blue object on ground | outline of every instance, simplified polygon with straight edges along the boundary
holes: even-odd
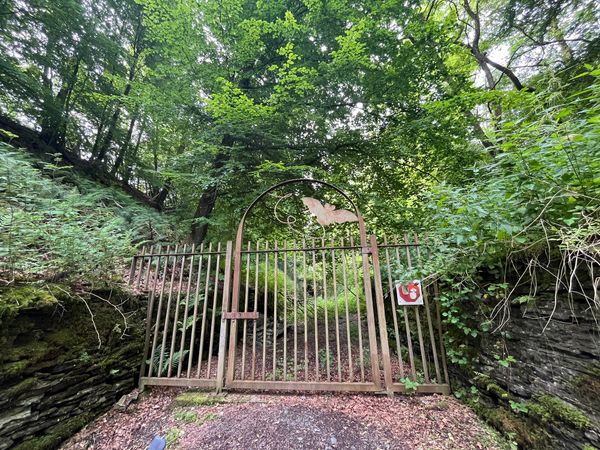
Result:
[[[164,438],[158,436],[153,439],[148,448],[148,450],[164,450],[166,446],[166,442]]]

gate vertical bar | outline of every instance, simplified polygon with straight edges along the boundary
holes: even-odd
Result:
[[[139,289],[140,283],[143,276],[143,272],[145,259],[146,250],[146,246],[144,245],[142,249],[142,252],[140,258],[140,263],[139,274],[136,281],[136,290]]]
[[[407,344],[409,359],[412,381],[417,381],[413,347],[411,333],[409,324],[408,313],[408,308],[405,306],[403,306],[403,313]],[[395,251],[397,264],[401,267],[401,259],[399,249],[398,237],[394,236]]]
[[[256,242],[255,265],[254,304],[253,312],[258,313],[259,274],[259,241]],[[251,369],[250,380],[254,380],[255,377],[256,363],[257,324],[258,320],[254,320],[253,323],[252,353],[251,364]]]
[[[167,377],[171,377],[172,363],[174,358],[174,354],[177,334],[177,327],[179,316],[180,307],[181,299],[180,301],[182,284],[185,271],[185,266],[186,258],[185,254],[187,250],[187,246],[184,245],[178,285],[176,297],[175,310],[175,314],[173,320],[173,325],[171,339],[171,343],[169,355],[169,359],[167,373]],[[195,246],[194,244],[192,247],[192,253],[193,253]]]
[[[203,256],[204,244],[203,242],[200,247],[200,253],[196,283],[194,298],[194,309],[192,323],[192,328],[190,342],[190,348],[188,362],[187,374],[187,378],[190,378],[192,364],[194,353],[197,320],[198,314],[199,293],[201,281],[202,269],[204,254]]]
[[[277,322],[278,290],[278,244],[276,239],[274,245],[274,252],[273,259],[274,257],[273,270],[274,279],[273,300],[274,305],[273,320],[273,333],[272,337],[273,341],[272,358],[272,379],[276,381],[277,355]],[[266,329],[265,332],[266,335]]]
[[[216,314],[218,294],[218,285],[220,269],[221,247],[220,241],[217,245],[217,252],[215,268],[214,288],[212,309],[211,318],[210,334],[209,343],[209,350],[207,362],[207,378],[210,378],[211,371],[212,365],[213,345],[216,328]]]
[[[308,317],[307,304],[307,268],[306,251],[303,251],[303,317],[304,321],[303,322],[304,328],[303,332],[304,356],[304,381],[308,380],[309,373],[308,360],[308,322],[307,315]],[[306,248],[306,242],[303,238],[302,243],[302,248]]]
[[[161,279],[161,290],[159,296],[159,301],[157,309],[152,345],[152,349],[150,355],[150,361],[149,368],[148,377],[152,376],[153,365],[154,361],[154,356],[157,349],[159,327],[161,315],[163,301],[164,287],[165,289],[167,271],[169,263],[170,257],[169,253],[170,247],[168,244],[166,252],[165,267],[164,265],[163,273]],[[160,370],[158,373],[160,377]],[[177,250],[177,246],[175,250]]]
[[[359,290],[358,275],[358,270],[356,260],[356,254],[354,246],[354,241],[351,235],[350,239],[351,253],[352,270],[354,282],[355,294],[357,313],[358,332],[359,350],[360,377],[360,381],[365,382],[364,363],[364,352],[363,347],[362,328],[362,324],[360,302]]]
[[[249,294],[250,275],[251,259],[250,251],[251,247],[251,243],[249,241],[247,245],[246,264],[245,293],[244,296],[244,311],[248,312]],[[245,372],[246,354],[247,330],[247,321],[244,321],[243,325],[242,338],[242,350],[241,375],[243,379]]]
[[[190,257],[190,264],[188,276],[188,281],[186,291],[186,295],[184,315],[182,323],[181,339],[179,353],[180,357],[178,362],[177,377],[181,377],[183,359],[183,355],[185,343],[185,339],[187,334],[187,328],[189,309],[190,292],[192,283],[194,265],[194,261],[195,243],[192,246],[192,254]],[[191,361],[191,356],[189,358]]]
[[[383,360],[385,385],[388,396],[393,396],[393,381],[391,367],[391,362],[388,339],[383,292],[381,276],[381,270],[379,262],[379,256],[376,238],[373,234],[370,239],[373,267],[377,309],[378,315],[380,340]]]
[[[287,241],[284,241],[284,253],[283,257],[284,275],[283,300],[283,361],[283,379],[285,382],[287,375],[287,348],[288,344],[287,339]]]
[[[436,374],[436,379],[438,383],[441,383],[441,376],[437,353],[435,338],[431,316],[430,307],[428,299],[427,290],[423,285],[422,288],[422,292],[423,296],[426,315],[426,319],[429,333],[430,343],[433,353],[434,366]],[[415,232],[414,237],[415,244],[417,245],[416,250],[417,256],[419,264],[422,264],[421,259],[421,252],[420,252],[418,235]]]
[[[348,355],[348,367],[349,381],[353,381],[354,378],[353,373],[352,346],[351,340],[350,321],[348,290],[347,263],[347,257],[346,252],[342,250],[341,254],[342,258],[342,268],[344,291],[345,314],[346,326],[347,353]],[[341,246],[344,247],[344,242],[343,237],[341,241]]]
[[[297,244],[294,240],[293,246],[294,250],[293,255],[293,293],[294,299],[293,303],[294,307],[294,381],[297,381],[297,372],[298,350],[297,315],[298,309],[297,300],[298,296],[297,287],[297,256],[296,252],[297,248]]]
[[[334,251],[335,243],[332,237],[331,242],[332,273],[333,297],[335,302],[334,307],[336,338],[337,363],[338,381],[341,382],[342,380],[342,375],[341,368],[342,364],[341,359],[340,338],[339,325],[339,311],[337,293],[336,265],[335,262],[335,249]]]
[[[417,328],[417,332],[418,338],[424,377],[426,383],[430,383],[429,371],[424,345],[423,336],[419,311],[418,307],[414,308],[415,316],[415,320]],[[412,270],[412,258],[410,252],[410,244],[407,233],[404,236],[405,248],[407,259],[408,268]]]
[[[394,285],[392,281],[391,261],[389,251],[387,236],[384,234],[385,255],[388,275],[388,287],[390,294],[390,298],[394,328],[396,348],[399,364],[400,374],[400,378],[404,377],[404,366],[400,342],[400,336],[397,316],[396,307],[397,297],[396,299]]]
[[[154,305],[156,286],[161,258],[159,254],[154,275],[154,281],[148,305],[147,304],[146,329],[142,363],[140,370],[140,391],[143,391],[144,386],[141,380],[145,373],[146,367],[146,358],[147,358],[150,345],[152,314]],[[149,262],[149,272],[151,268],[152,256]],[[160,254],[161,245],[158,245],[158,253]],[[151,354],[149,358],[153,358]]]
[[[201,378],[202,356],[204,348],[204,340],[206,327],[208,306],[208,299],[210,275],[212,266],[212,243],[209,243],[208,249],[207,268],[206,266],[205,284],[203,298],[202,319],[200,337],[199,346],[198,361],[197,378]]]
[[[321,240],[321,245],[323,250],[321,250],[322,265],[323,275],[322,279],[323,281],[323,296],[322,296],[325,305],[323,309],[324,310],[325,328],[325,341],[326,359],[326,363],[327,381],[331,381],[330,358],[329,326],[328,314],[327,301],[327,271],[326,262],[325,241],[323,237]]]
[[[165,317],[162,335],[162,343],[160,347],[159,359],[158,376],[162,375],[167,338],[169,323],[170,312],[172,300],[173,288],[175,277],[178,257],[177,252],[179,248],[176,244],[175,251],[173,258],[173,262],[171,275],[170,279],[168,299],[165,313]],[[185,246],[184,251],[185,253]]]
[[[317,381],[321,380],[320,379],[320,362],[318,357],[319,353],[318,325],[317,291],[316,262],[315,241],[313,238],[312,243],[313,250],[312,253],[312,269],[313,287],[312,285],[313,293],[313,299],[314,321],[314,327],[315,355],[318,355],[315,359],[315,376]]]
[[[232,252],[233,248],[232,241],[227,241],[226,245],[224,282],[222,304],[221,325],[220,330],[217,369],[216,390],[218,394],[221,391],[224,385],[225,379],[225,356],[227,349],[227,332],[228,326],[227,321],[224,317],[224,313],[229,310],[231,277],[231,268]]]

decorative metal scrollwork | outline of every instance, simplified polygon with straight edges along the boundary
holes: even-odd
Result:
[[[293,232],[299,232],[292,225],[297,222],[296,217],[288,214],[285,220],[281,218],[278,212],[279,204],[284,200],[292,196],[292,193],[288,193],[279,197],[276,202],[274,208],[274,215],[277,221],[288,226]]]
[[[324,228],[334,223],[358,222],[358,218],[356,214],[344,209],[336,209],[335,206],[328,203],[322,203],[318,200],[310,197],[302,197],[301,200],[308,210],[311,215],[315,216],[320,226]],[[279,211],[280,203],[294,195],[291,193],[287,193],[278,198],[273,209],[275,219],[279,222],[288,226],[294,233],[299,231],[292,226],[299,220],[289,213],[284,219]]]

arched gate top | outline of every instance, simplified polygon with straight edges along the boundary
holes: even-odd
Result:
[[[301,183],[312,184],[314,183],[326,186],[334,190],[344,197],[352,206],[356,215],[360,218],[361,216],[360,212],[356,205],[348,195],[342,190],[333,184],[322,180],[307,178],[297,178],[284,181],[272,186],[263,192],[257,197],[253,201],[247,208],[242,216],[239,226],[238,231],[244,227],[245,220],[249,213],[257,203],[269,193],[285,185]]]
[[[360,243],[363,251],[367,251],[369,246],[364,221],[357,206],[345,192],[333,184],[322,180],[307,178],[297,178],[284,181],[277,184],[264,191],[250,204],[243,214],[239,224],[236,236],[235,249],[233,279],[232,306],[234,311],[237,311],[239,296],[241,257],[244,227],[246,218],[256,204],[269,193],[285,185],[299,183],[305,183],[309,184],[314,183],[329,187],[344,197],[352,206],[357,217],[360,236]]]

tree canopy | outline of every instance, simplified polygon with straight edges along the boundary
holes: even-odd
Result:
[[[197,244],[207,238],[230,238],[243,208],[268,185],[292,177],[320,177],[339,184],[357,197],[372,231],[419,229],[451,230],[452,239],[479,242],[478,227],[493,227],[495,238],[509,238],[523,230],[551,199],[564,198],[565,207],[592,208],[575,194],[597,199],[597,115],[598,9],[592,0],[560,0],[539,3],[527,0],[334,1],[162,0],[35,0],[11,0],[0,5],[0,124],[6,141],[27,133],[29,144],[61,155],[71,164],[81,166],[104,183],[119,185],[138,198],[177,217],[179,237],[190,235]],[[463,216],[469,225],[455,223]]]

